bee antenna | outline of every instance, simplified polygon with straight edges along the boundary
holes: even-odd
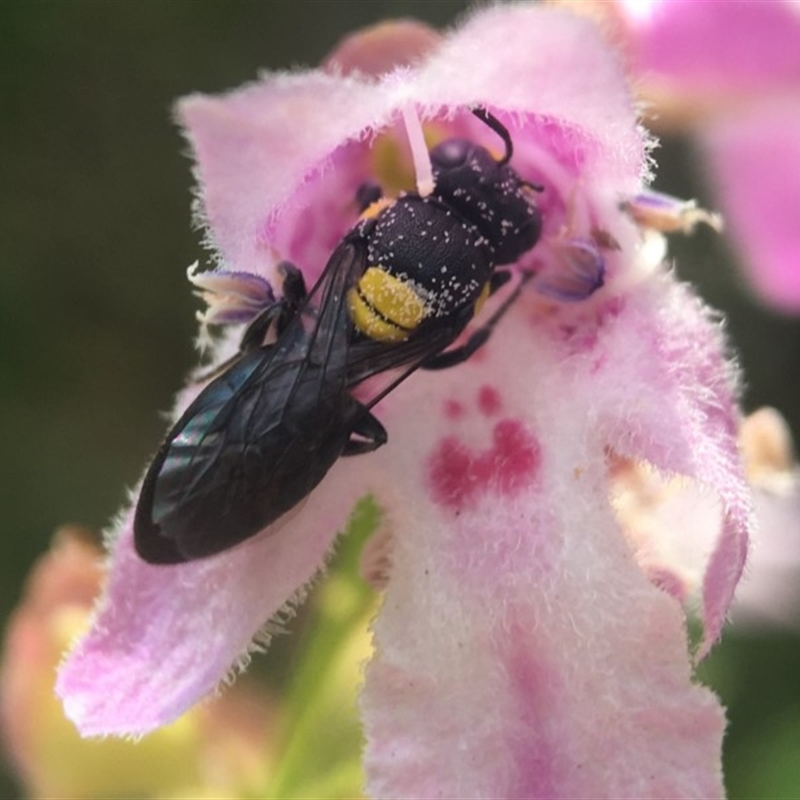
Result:
[[[470,109],[474,115],[502,138],[505,146],[505,153],[502,159],[498,162],[501,166],[507,164],[510,160],[513,154],[513,143],[509,132],[505,126],[492,114],[485,108],[485,107],[480,106]]]

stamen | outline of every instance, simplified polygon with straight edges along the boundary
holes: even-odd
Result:
[[[687,201],[657,192],[644,192],[622,202],[621,207],[639,226],[656,230],[662,233],[677,233],[690,234],[698,224],[706,224],[718,233],[723,229],[723,220],[720,214],[711,212],[698,206],[695,200]]]
[[[542,295],[561,302],[578,302],[586,299],[604,285],[606,266],[599,246],[595,241],[580,237],[572,237],[567,239],[551,242],[552,257],[546,260],[544,265],[535,275],[532,281],[533,288]]]
[[[197,318],[204,326],[248,323],[276,299],[270,282],[254,273],[219,270],[200,272],[196,262],[187,269],[187,277],[196,289],[195,293],[207,304],[206,312],[197,312]]]
[[[426,197],[431,194],[434,188],[434,181],[429,152],[425,143],[422,127],[419,117],[413,104],[409,102],[404,105],[402,109],[403,120],[405,125],[412,156],[416,179],[417,192],[422,197]]]

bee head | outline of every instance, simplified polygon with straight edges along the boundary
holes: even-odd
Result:
[[[434,195],[477,227],[490,242],[495,251],[496,265],[511,264],[536,244],[541,233],[542,221],[540,212],[531,199],[530,184],[524,181],[505,159],[497,161],[485,147],[465,139],[453,138],[440,143],[430,152],[435,184]]]

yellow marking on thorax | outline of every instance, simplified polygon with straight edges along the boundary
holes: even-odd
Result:
[[[392,205],[396,202],[394,199],[386,197],[382,197],[369,205],[361,214],[359,218],[361,220],[369,219],[377,217],[381,212]]]
[[[486,148],[490,155],[495,161],[499,163],[503,159],[505,155],[505,151],[500,151],[495,147],[488,147]]]
[[[391,342],[405,340],[415,330],[425,317],[426,311],[423,300],[410,284],[390,274],[377,265],[368,268],[362,276],[357,285],[348,292],[348,305],[352,321],[357,330],[374,340]]]
[[[486,301],[490,295],[490,284],[488,281],[484,286],[475,302],[474,311],[473,317],[479,313]]]

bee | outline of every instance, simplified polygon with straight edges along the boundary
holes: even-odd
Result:
[[[531,191],[542,189],[522,179],[510,164],[514,146],[507,128],[484,108],[471,111],[501,137],[506,152],[497,159],[484,146],[463,138],[447,139],[429,150],[434,182],[430,193],[409,192],[389,201],[375,187],[366,185],[359,192],[362,215],[332,253],[316,285],[308,293],[300,271],[284,262],[283,297],[268,305],[245,330],[238,355],[200,393],[169,432],[146,473],[134,517],[135,547],[140,557],[151,564],[175,564],[220,553],[261,532],[309,495],[340,457],[369,453],[387,443],[387,431],[370,409],[416,369],[444,369],[462,363],[483,344],[521,291],[526,275],[493,314],[461,344],[452,346],[488,297],[510,280],[510,271],[497,268],[514,263],[537,244],[543,223]]]

